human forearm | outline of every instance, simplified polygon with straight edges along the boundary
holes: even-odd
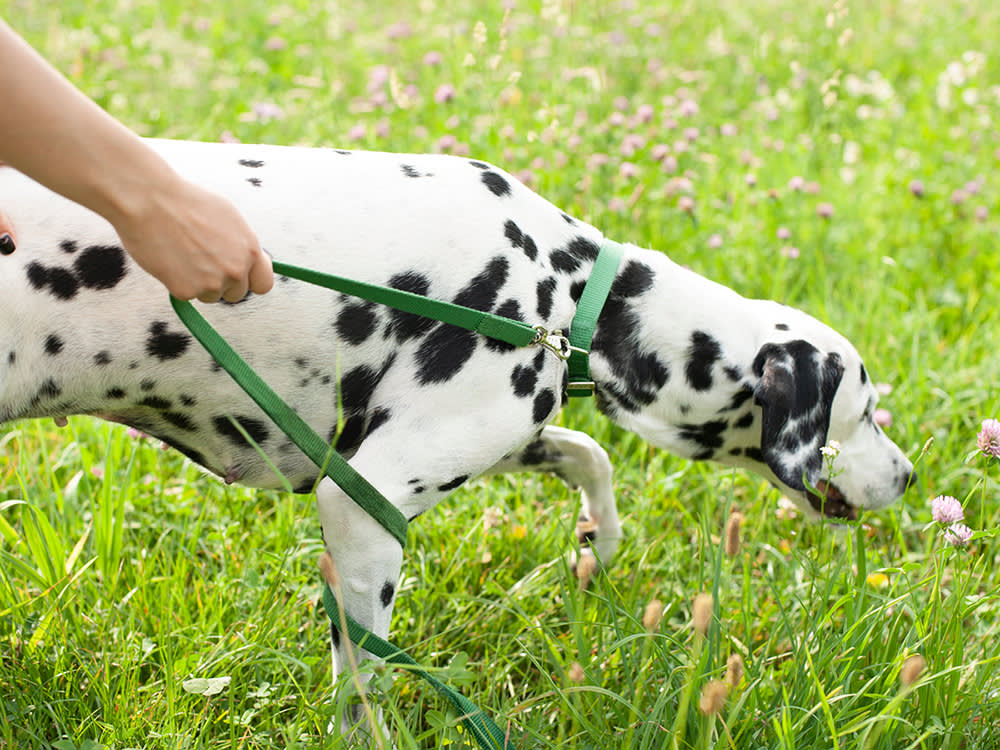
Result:
[[[157,175],[164,189],[170,189],[169,183],[178,178],[168,166],[135,135],[75,88],[0,19],[0,89],[5,103],[0,108],[0,160],[31,176],[51,189],[95,211],[114,223],[141,211],[138,201],[149,194],[149,175]]]

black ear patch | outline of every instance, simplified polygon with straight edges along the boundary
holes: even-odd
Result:
[[[821,449],[826,442],[833,400],[843,375],[844,369],[840,356],[835,353],[825,354],[806,341],[796,340],[779,344],[765,344],[759,351],[753,365],[753,372],[760,378],[754,390],[754,402],[762,408],[761,453],[764,460],[781,482],[796,490],[806,490],[806,480],[813,486],[818,481],[822,465]]]

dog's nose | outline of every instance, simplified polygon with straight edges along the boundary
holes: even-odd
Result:
[[[917,472],[911,469],[909,472],[900,476],[899,490],[899,494],[905,493],[908,488],[917,484],[919,478]]]

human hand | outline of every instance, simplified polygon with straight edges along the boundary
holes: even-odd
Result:
[[[177,176],[159,190],[151,190],[136,201],[132,201],[127,211],[111,220],[126,250],[139,265],[162,282],[175,297],[184,300],[196,298],[203,302],[239,302],[249,292],[264,294],[272,288],[274,281],[270,257],[261,249],[258,239],[236,207],[225,198]]]

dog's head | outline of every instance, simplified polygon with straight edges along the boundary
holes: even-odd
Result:
[[[809,316],[803,316],[796,326],[789,326],[788,339],[766,343],[758,350],[752,369],[756,382],[753,389],[753,401],[761,410],[759,453],[752,454],[773,474],[773,481],[804,509],[835,518],[855,518],[858,507],[881,508],[895,501],[913,480],[913,465],[876,422],[873,413],[879,396],[856,350],[842,337]]]

